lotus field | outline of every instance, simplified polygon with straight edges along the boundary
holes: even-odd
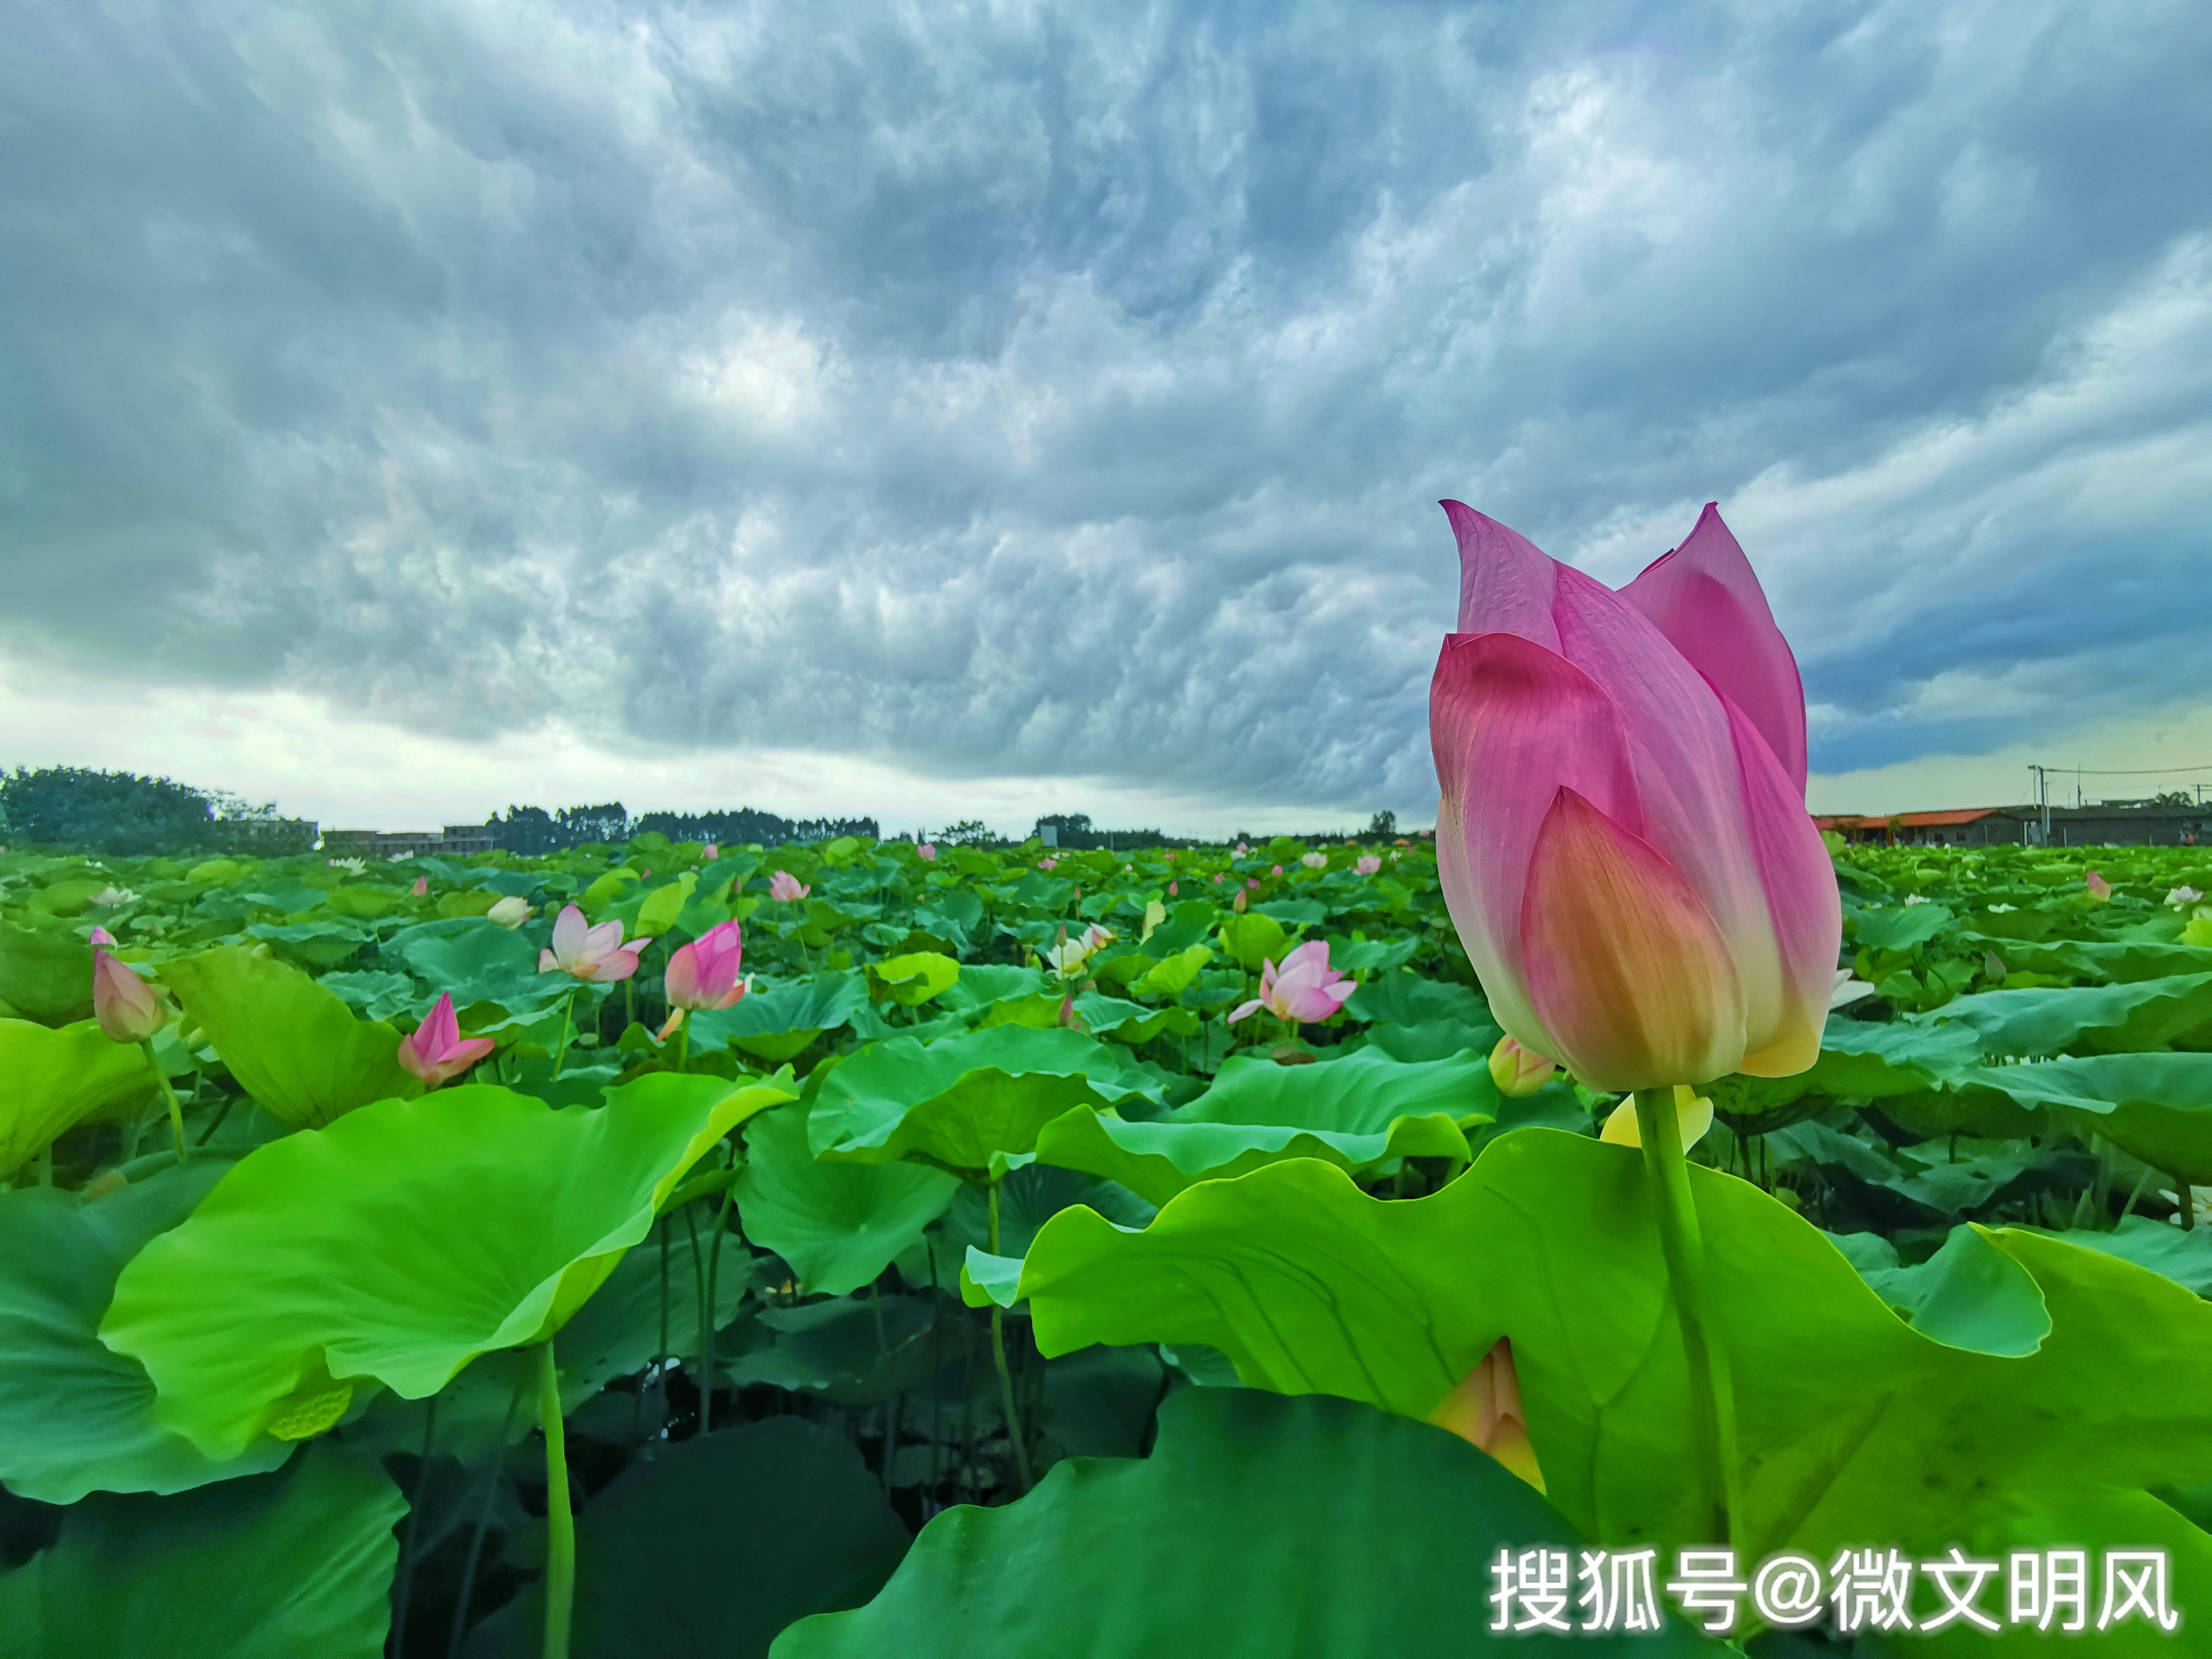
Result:
[[[0,1655],[202,1656],[1326,1656],[2045,1653],[2070,1629],[2099,1653],[2190,1652],[2212,1616],[2212,855],[2194,849],[1844,847],[1805,816],[1805,708],[1793,659],[1720,518],[1615,592],[1455,502],[1462,599],[1431,692],[1441,809],[1435,836],[1103,852],[842,840],[767,848],[636,840],[529,859],[106,858],[15,848],[0,872]]]

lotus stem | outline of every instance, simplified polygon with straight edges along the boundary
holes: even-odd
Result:
[[[1000,1385],[1002,1404],[1013,1455],[1020,1494],[1026,1494],[1031,1486],[1031,1473],[1025,1438],[1018,1412],[1004,1340],[1004,1310],[994,1299],[990,1316],[994,1360]],[[994,1256],[1000,1251],[1000,1183],[994,1179],[988,1188],[988,1244]]]
[[[690,1021],[687,1014],[678,1025],[677,1036],[678,1051],[675,1070],[681,1074],[688,1071]]]
[[[574,1529],[568,1485],[563,1420],[552,1338],[537,1344],[539,1419],[544,1438],[547,1483],[548,1553],[544,1589],[544,1626],[543,1659],[568,1659],[574,1579]]]
[[[2176,1186],[2179,1207],[2179,1224],[2185,1231],[2194,1230],[2194,1202],[2191,1184],[2186,1177],[2176,1173],[2173,1177]]]
[[[1653,1190],[1662,1249],[1684,1344],[1703,1494],[1708,1504],[1712,1539],[1735,1547],[1742,1511],[1732,1382],[1724,1348],[1710,1322],[1703,1244],[1672,1088],[1638,1091],[1633,1097],[1644,1157]]]
[[[702,1370],[700,1379],[700,1433],[711,1430],[711,1413],[716,1359],[717,1334],[715,1328],[716,1304],[721,1247],[735,1183],[724,1188],[708,1243],[708,1253],[702,1309]]]
[[[184,1132],[181,1104],[164,1068],[155,1056],[150,1037],[141,1040],[140,1045],[149,1065],[154,1073],[164,1099],[173,1136],[179,1164],[189,1162],[190,1152]]]
[[[571,991],[562,1000],[562,1016],[561,1031],[554,1053],[553,1077],[556,1079],[561,1075],[569,1042],[573,1020],[574,1004],[580,991],[580,988]]]

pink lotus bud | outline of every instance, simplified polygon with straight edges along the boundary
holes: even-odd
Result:
[[[137,1043],[150,1038],[161,1029],[165,1018],[157,996],[149,982],[101,947],[94,947],[93,998],[95,1019],[108,1037],[118,1043]]]
[[[1064,994],[1057,1018],[1059,1025],[1081,1033],[1088,1030],[1087,1024],[1075,1010],[1072,994]]]
[[[1551,1080],[1557,1063],[1523,1047],[1510,1036],[1501,1036],[1488,1060],[1489,1071],[1501,1094],[1519,1098],[1535,1093]]]
[[[533,907],[518,896],[507,896],[496,901],[487,913],[488,919],[510,930],[520,927],[532,915]]]
[[[1382,865],[1380,856],[1368,855],[1358,858],[1354,864],[1355,872],[1361,876],[1371,876],[1378,874]]]
[[[623,943],[622,922],[617,919],[589,927],[580,908],[571,903],[560,912],[553,927],[551,948],[541,951],[538,972],[563,971],[581,981],[613,983],[629,978],[637,971],[640,955],[653,942],[649,936]]]
[[[1249,850],[1249,843],[1240,841],[1237,845],[1235,850],[1237,854],[1241,856],[1248,854]]]
[[[794,902],[805,899],[811,893],[811,887],[801,884],[787,872],[780,869],[772,873],[769,882],[769,896],[773,901]]]
[[[2089,870],[2085,875],[2085,887],[2091,900],[2097,902],[2108,902],[2113,895],[2111,884],[2098,871]]]
[[[1231,1024],[1264,1008],[1282,1018],[1301,1024],[1322,1021],[1335,1014],[1358,986],[1348,975],[1329,966],[1328,941],[1310,940],[1287,953],[1280,966],[1264,958],[1260,997],[1235,1009],[1229,1017]]]
[[[428,890],[427,877],[417,877],[410,890],[414,896],[420,897],[427,896]]]
[[[1589,1087],[1625,1091],[1742,1073],[1774,1077],[1802,1072],[1817,1057],[1840,939],[1840,903],[1832,865],[1804,807],[1804,708],[1796,666],[1741,550],[1710,505],[1690,538],[1618,593],[1457,501],[1448,502],[1462,562],[1460,631],[1446,639],[1431,689],[1431,738],[1443,793],[1437,836],[1440,878],[1451,915],[1500,1023],[1520,1043],[1556,1058]]]
[[[1038,868],[1044,871],[1048,871],[1056,867],[1058,860],[1054,858],[1047,857],[1040,860]]]
[[[1212,876],[1212,880],[1214,884],[1220,884],[1224,878],[1221,873],[1217,872]]]
[[[1257,877],[1248,878],[1245,884],[1248,890],[1255,891],[1261,888],[1261,881]]]
[[[720,856],[718,843],[710,842],[705,844],[702,849],[702,861],[717,861]]]
[[[1174,881],[1170,881],[1167,892],[1172,896],[1179,895],[1179,884]]]
[[[740,976],[744,945],[739,924],[733,921],[719,924],[672,953],[664,975],[665,995],[671,1007],[693,1010],[728,1008],[742,999],[747,990]]]
[[[1284,868],[1280,864],[1275,864],[1272,869],[1272,874],[1278,877],[1284,875]]]
[[[1171,864],[1175,861],[1176,854],[1173,849],[1164,851],[1164,855],[1165,861]]]
[[[400,1042],[398,1055],[401,1066],[432,1090],[469,1069],[496,1047],[491,1038],[461,1039],[457,1016],[449,992],[443,994],[418,1028]]]
[[[88,938],[90,944],[95,946],[114,947],[118,942],[115,937],[103,927],[96,925],[91,929]]]
[[[1240,915],[1247,913],[1249,906],[1249,889],[1241,886],[1236,891],[1231,902],[1232,912]]]
[[[938,850],[933,843],[926,842],[917,844],[916,854],[919,858],[926,861],[935,861],[938,857]]]
[[[1492,1349],[1429,1415],[1428,1420],[1470,1442],[1540,1492],[1545,1490],[1545,1482],[1530,1439],[1509,1340],[1500,1339]]]

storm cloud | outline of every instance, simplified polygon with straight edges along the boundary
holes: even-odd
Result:
[[[1983,750],[2068,723],[2207,700],[2212,635],[2212,17],[2201,4],[1227,5],[186,4],[0,3],[0,641],[74,666],[307,693],[359,715],[486,741],[556,718],[612,746],[772,744],[951,776],[1085,775],[1212,797],[1421,811],[1433,801],[1425,684],[1457,586],[1439,495],[1458,495],[1615,582],[1675,543],[1715,497],[1759,566],[1805,665],[1819,770]]]

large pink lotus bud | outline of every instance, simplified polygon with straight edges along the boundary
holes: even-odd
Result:
[[[427,896],[428,891],[427,876],[418,876],[410,890],[412,896],[418,897]]]
[[[733,921],[719,924],[672,953],[663,979],[666,1000],[671,1008],[691,1010],[724,1009],[735,1005],[747,992],[741,976],[743,945],[739,924]]]
[[[101,947],[94,948],[93,996],[94,1016],[102,1031],[115,1042],[135,1044],[149,1039],[160,1030],[166,1020],[157,996],[149,982]]]
[[[417,1029],[401,1041],[397,1055],[401,1065],[431,1090],[462,1073],[493,1050],[496,1044],[492,1038],[462,1039],[459,1035],[457,1015],[449,993],[441,994],[436,1005]]]
[[[1328,944],[1324,940],[1311,940],[1289,951],[1279,966],[1264,958],[1260,996],[1233,1011],[1229,1018],[1231,1024],[1264,1008],[1285,1020],[1298,1023],[1319,1022],[1333,1016],[1357,988],[1357,982],[1328,963]]]
[[[1817,1056],[1840,942],[1840,904],[1831,862],[1804,808],[1804,709],[1797,669],[1741,549],[1709,504],[1691,538],[1618,593],[1457,501],[1445,501],[1462,558],[1460,631],[1446,639],[1431,689],[1431,738],[1442,790],[1437,839],[1440,878],[1452,916],[1501,1025],[1523,1046],[1554,1057],[1588,1087],[1624,1091],[1742,1073],[1778,1077],[1805,1070]]]
[[[617,919],[589,927],[580,908],[572,903],[561,910],[553,927],[550,948],[541,951],[538,972],[563,971],[581,981],[609,983],[628,979],[637,971],[640,955],[653,942],[649,936],[623,943],[622,922]]]
[[[811,891],[811,887],[801,884],[787,872],[779,869],[773,873],[769,881],[769,896],[772,900],[781,902],[796,902],[805,898]]]

